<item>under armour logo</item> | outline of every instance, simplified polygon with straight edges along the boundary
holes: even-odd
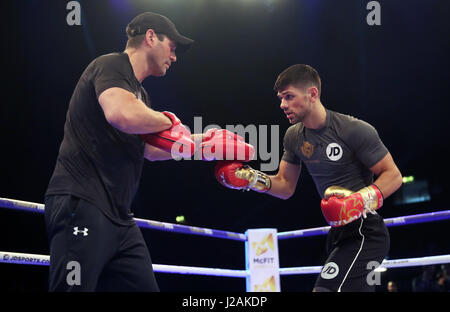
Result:
[[[88,236],[88,228],[84,228],[84,230],[79,230],[78,227],[74,227],[74,231],[73,233],[76,237],[78,234],[79,233],[83,233],[83,236]]]

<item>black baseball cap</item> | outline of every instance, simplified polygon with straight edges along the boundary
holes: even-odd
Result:
[[[194,41],[187,37],[180,35],[175,26],[173,22],[166,17],[162,15],[151,12],[146,12],[140,14],[134,18],[127,26],[126,31],[129,36],[133,37],[139,35],[145,34],[148,29],[153,29],[157,33],[161,33],[165,35],[175,42],[177,46],[177,52],[183,52],[187,51]]]

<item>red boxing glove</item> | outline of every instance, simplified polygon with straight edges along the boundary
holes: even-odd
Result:
[[[252,145],[246,143],[242,137],[225,129],[221,130],[215,128],[209,130],[204,134],[204,138],[199,147],[199,152],[202,159],[206,161],[221,160],[232,160],[249,161],[254,159],[255,149]]]
[[[243,163],[236,161],[217,161],[214,171],[216,179],[220,183],[224,186],[233,189],[244,189],[249,183],[249,181],[236,177],[235,172],[243,167]]]
[[[215,167],[215,176],[218,181],[224,186],[228,188],[242,190],[253,190],[259,192],[266,192],[270,189],[271,185],[271,181],[269,177],[262,172],[253,169],[249,166],[245,165],[241,162],[237,161],[218,161]]]
[[[173,157],[177,156],[178,157],[188,158],[192,156],[195,151],[195,144],[191,137],[191,133],[186,127],[182,125],[180,120],[173,113],[164,111],[165,112],[161,112],[168,117],[172,122],[172,127],[166,130],[156,133],[142,134],[141,137],[145,142],[162,150],[172,154]]]
[[[383,203],[383,195],[376,185],[371,185],[356,192],[337,186],[332,186],[326,189],[324,196],[321,202],[321,206],[324,217],[330,226],[335,227],[343,226],[356,220],[362,216],[366,217],[367,212],[375,213],[375,210],[381,207]]]

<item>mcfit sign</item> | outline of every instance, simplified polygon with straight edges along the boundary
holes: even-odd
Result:
[[[277,229],[251,229],[246,232],[247,237],[246,248],[246,268],[249,273],[246,283],[246,288],[247,292],[280,292],[279,261],[278,250]]]

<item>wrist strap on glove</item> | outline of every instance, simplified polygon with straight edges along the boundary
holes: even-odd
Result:
[[[252,190],[258,192],[264,193],[270,190],[271,186],[271,180],[269,176],[262,172],[256,170],[245,164],[243,167],[235,172],[236,177],[249,181],[249,183],[244,190],[248,190],[246,191]]]
[[[364,201],[365,210],[366,209],[370,211],[373,212],[379,208],[383,205],[383,196],[379,188],[374,184],[371,185],[363,188],[358,191],[361,195]]]

